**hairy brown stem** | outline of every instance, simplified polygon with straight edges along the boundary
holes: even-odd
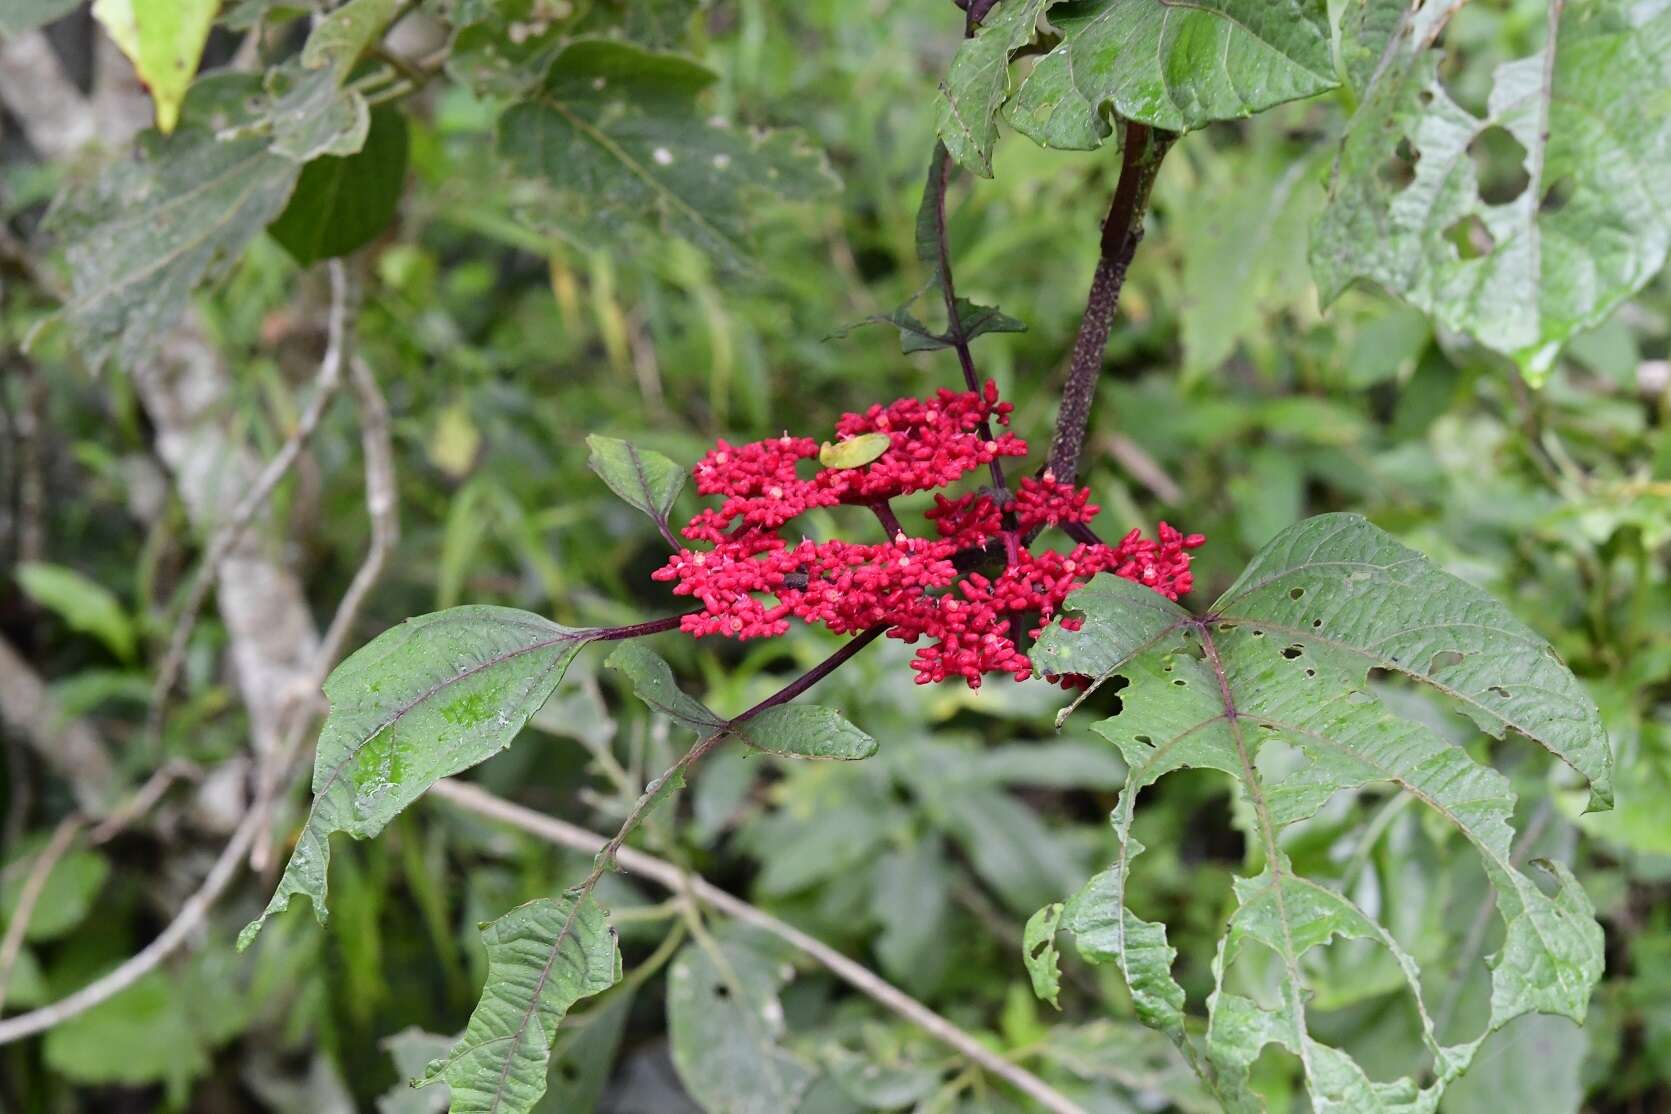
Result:
[[[1122,168],[1108,215],[1102,227],[1100,254],[1087,299],[1087,305],[1076,336],[1049,458],[1049,469],[1064,482],[1075,482],[1102,362],[1126,274],[1143,233],[1142,225],[1150,193],[1161,162],[1176,134],[1127,121],[1125,126]]]

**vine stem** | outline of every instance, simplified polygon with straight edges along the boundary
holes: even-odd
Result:
[[[826,944],[674,864],[635,849],[617,848],[620,865],[632,874],[649,879],[673,893],[686,893],[725,915],[782,939],[854,988],[1056,1114],[1085,1114],[1084,1108],[1027,1069],[1009,1059],[855,961]],[[587,853],[600,853],[610,845],[602,835],[504,800],[471,784],[442,779],[428,793],[456,807],[511,826],[556,845]]]
[[[1143,234],[1143,221],[1158,168],[1177,134],[1128,121],[1125,123],[1121,170],[1107,218],[1102,227],[1099,258],[1087,298],[1087,304],[1075,340],[1049,459],[1049,469],[1063,482],[1075,483],[1103,356],[1128,269]]]
[[[18,957],[32,916],[54,867],[69,849],[84,824],[79,815],[72,814],[61,821],[43,850],[38,853],[22,886],[4,935],[0,940],[0,1007],[3,1007],[14,965]]]
[[[608,840],[590,872],[580,885],[571,891],[576,897],[575,909],[610,867],[628,837],[659,797],[660,791],[671,779],[680,777],[710,752],[733,735],[738,727],[767,709],[789,703],[860,652],[887,629],[883,624],[865,630],[821,662],[775,693],[727,721],[722,726],[697,742],[650,784],[631,809],[613,837]]]
[[[353,296],[347,269],[340,260],[330,260],[331,299],[327,328],[327,345],[315,383],[313,395],[285,442],[268,462],[220,530],[213,537],[192,580],[151,692],[146,734],[153,745],[160,737],[168,698],[181,672],[195,623],[219,571],[279,483],[286,477],[319,424],[342,381]]]

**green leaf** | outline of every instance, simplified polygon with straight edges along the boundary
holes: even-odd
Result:
[[[1116,963],[1127,981],[1140,1020],[1170,1036],[1196,1064],[1210,1065],[1213,1084],[1227,1110],[1261,1109],[1251,1083],[1253,1065],[1274,1042],[1300,1058],[1313,1108],[1320,1110],[1432,1111],[1445,1087],[1465,1070],[1490,1032],[1531,1011],[1581,1019],[1602,968],[1602,937],[1589,902],[1564,866],[1542,863],[1555,882],[1552,895],[1533,883],[1512,861],[1514,794],[1505,778],[1420,724],[1391,715],[1365,685],[1370,666],[1400,669],[1465,701],[1487,692],[1474,711],[1488,721],[1531,726],[1553,750],[1571,741],[1555,724],[1594,728],[1594,706],[1550,650],[1489,597],[1440,571],[1357,516],[1329,514],[1286,530],[1258,554],[1236,585],[1201,620],[1153,602],[1149,590],[1102,575],[1067,601],[1085,620],[1081,631],[1051,630],[1041,642],[1054,662],[1083,662],[1098,680],[1120,673],[1120,711],[1094,729],[1118,748],[1130,769],[1113,817],[1119,857],[1068,903],[1060,919],[1088,961]],[[1298,875],[1284,848],[1283,830],[1313,817],[1339,793],[1390,782],[1471,844],[1495,893],[1506,935],[1492,966],[1491,1017],[1485,1033],[1457,1045],[1441,1045],[1424,1001],[1421,972],[1393,935],[1341,894]],[[1204,1043],[1188,1034],[1165,927],[1136,918],[1124,899],[1131,862],[1143,849],[1131,833],[1138,795],[1169,772],[1187,768],[1216,769],[1234,778],[1251,819],[1258,874],[1235,881],[1236,908],[1218,948]],[[1431,1081],[1374,1082],[1346,1054],[1314,1038],[1307,1019],[1312,951],[1337,938],[1365,941],[1385,951],[1410,995],[1432,1065]],[[1273,993],[1260,1003],[1242,994],[1238,964],[1275,956]],[[1514,687],[1547,684],[1531,705],[1514,705]],[[1606,761],[1596,773],[1595,795],[1605,799]]]
[[[937,131],[951,157],[964,168],[983,177],[992,177],[991,154],[997,135],[996,116],[1009,91],[1009,64],[1012,53],[1035,40],[1039,15],[1055,0],[1001,0],[987,13],[975,35],[960,44],[942,84]]]
[[[571,1111],[597,1110],[610,1078],[633,1003],[633,993],[630,987],[622,987],[586,1014],[584,1024],[560,1035],[552,1056],[546,1095],[538,1105],[535,1114],[566,1114]]]
[[[443,1083],[423,1089],[414,1088],[409,1081],[419,1075],[432,1060],[443,1057],[457,1041],[453,1038],[426,1032],[413,1025],[379,1042],[393,1061],[398,1081],[376,1101],[378,1114],[446,1114],[449,1103],[448,1089]]]
[[[340,81],[345,80],[360,55],[380,38],[385,28],[400,6],[400,0],[350,0],[317,21],[304,46],[301,56],[302,65],[309,69],[329,68]]]
[[[84,1085],[140,1087],[164,1083],[172,1106],[184,1108],[192,1081],[207,1074],[211,1065],[208,1047],[196,1025],[188,1000],[165,972],[152,971],[115,996],[47,1031],[43,1046],[45,1064],[65,1080]]]
[[[1024,332],[1027,325],[1000,312],[996,307],[982,306],[960,296],[955,299],[956,320],[948,316],[945,330],[938,332],[915,315],[912,308],[927,295],[936,307],[943,307],[948,261],[941,255],[945,232],[942,226],[945,180],[951,169],[946,145],[937,142],[931,161],[915,224],[915,248],[919,263],[930,273],[929,281],[901,306],[887,314],[871,316],[837,330],[829,338],[838,338],[866,324],[891,324],[900,330],[902,354],[950,348],[990,332]]]
[[[891,437],[885,433],[867,433],[847,438],[835,443],[825,442],[820,446],[819,461],[825,468],[840,469],[851,469],[865,466],[880,458],[892,445]]]
[[[356,838],[371,837],[438,780],[473,766],[508,746],[557,685],[571,660],[594,632],[563,627],[526,611],[494,606],[463,606],[412,619],[382,634],[339,665],[323,687],[332,707],[319,738],[313,778],[314,803],[275,893],[263,914],[242,931],[238,946],[247,947],[270,915],[287,908],[293,895],[308,896],[321,925],[325,922],[330,833],[344,831]]]
[[[1450,696],[1483,729],[1501,738],[1507,728],[1536,741],[1578,771],[1590,783],[1590,809],[1608,809],[1612,800],[1612,753],[1595,704],[1549,644],[1492,597],[1439,569],[1357,515],[1335,514],[1313,517],[1284,532],[1257,555],[1212,610],[1229,619],[1250,618],[1278,637],[1294,637],[1363,671],[1378,668],[1400,673]]]
[[[451,1093],[451,1114],[522,1114],[533,1109],[546,1090],[548,1069],[560,1022],[576,1001],[600,993],[621,980],[621,961],[615,932],[605,912],[589,894],[578,900],[567,894],[559,899],[541,899],[522,905],[484,927],[482,935],[489,966],[483,993],[462,1037],[445,1060],[432,1061],[418,1085],[444,1080]]]
[[[247,79],[213,79],[199,82],[188,99],[181,128],[165,139],[154,134],[143,138],[144,156],[111,164],[96,180],[59,198],[48,220],[64,245],[71,274],[71,293],[63,311],[88,362],[97,366],[112,358],[126,368],[145,357],[157,337],[177,321],[195,287],[228,271],[250,241],[285,207],[299,169],[294,162],[270,153],[266,139],[251,134],[224,141],[215,138],[216,123],[254,91]],[[194,101],[202,106],[201,120],[194,119]]]
[[[811,1067],[780,1044],[786,1034],[783,1007],[777,995],[793,971],[778,947],[754,933],[730,932],[686,945],[669,968],[667,997],[668,1024],[674,1064],[683,1085],[708,1114],[777,1114],[794,1110],[816,1074]]]
[[[1037,61],[1019,91],[1005,105],[1002,115],[1011,126],[1041,146],[1069,150],[1092,150],[1101,146],[1110,133],[1109,126],[1075,83],[1070,55],[1064,51],[1053,51]]]
[[[75,849],[63,854],[48,875],[34,905],[24,937],[28,941],[46,941],[65,936],[84,922],[110,873],[109,860],[93,850]],[[9,860],[0,883],[0,925],[8,925],[14,916],[35,855],[44,849],[48,840],[44,837],[26,841]]]
[[[59,616],[71,629],[96,636],[122,661],[132,661],[137,636],[132,622],[115,595],[98,583],[69,567],[37,562],[26,562],[17,565],[16,576],[19,585],[32,600]]]
[[[589,450],[588,465],[617,496],[653,519],[664,534],[669,533],[668,517],[686,481],[686,471],[662,454],[639,448],[623,440],[593,434],[586,437]]]
[[[747,744],[762,751],[789,758],[852,761],[871,757],[879,749],[876,740],[859,729],[833,709],[814,705],[791,704],[766,709],[738,725],[736,732]]]
[[[175,129],[186,92],[196,73],[220,0],[94,0],[93,13],[132,64],[154,100],[157,128],[166,135]]]
[[[605,665],[624,674],[633,686],[635,695],[652,709],[666,715],[698,735],[705,737],[725,729],[728,722],[709,709],[700,701],[680,689],[666,661],[638,640],[622,640],[605,660]]]
[[[1035,995],[1059,1009],[1060,975],[1059,955],[1054,942],[1063,909],[1062,903],[1053,903],[1038,910],[1027,922],[1023,936],[1023,956]]]
[[[1356,66],[1362,96],[1341,143],[1325,212],[1313,232],[1312,262],[1325,303],[1359,277],[1378,283],[1429,313],[1440,323],[1512,358],[1533,382],[1545,375],[1562,345],[1576,333],[1595,325],[1662,269],[1671,245],[1671,219],[1663,202],[1671,188],[1671,105],[1661,93],[1671,82],[1671,12],[1640,10],[1620,0],[1576,0],[1566,5],[1552,47],[1497,67],[1485,114],[1477,117],[1453,101],[1439,77],[1440,53],[1430,46],[1451,6],[1431,0],[1399,22],[1370,21],[1357,54],[1386,59],[1375,67]],[[1517,171],[1525,184],[1483,182],[1474,155],[1494,136],[1525,152]],[[1399,142],[1407,143],[1413,165],[1394,160]]]
[[[643,50],[619,41],[583,40],[569,44],[555,57],[541,86],[528,100],[508,108],[497,125],[497,149],[514,173],[550,188],[533,213],[586,231],[591,241],[612,222],[645,223],[693,242],[729,270],[747,270],[752,217],[763,197],[808,198],[828,193],[836,182],[822,156],[798,132],[749,130],[699,112],[697,98],[716,78],[712,71],[686,58]]]
[[[1305,257],[1305,233],[1323,200],[1313,172],[1318,163],[1317,148],[1306,150],[1285,141],[1274,126],[1284,122],[1275,113],[1249,126],[1250,149],[1206,163],[1191,198],[1191,218],[1180,231],[1183,297],[1179,323],[1186,375],[1197,376],[1216,369],[1234,352],[1238,343],[1261,337],[1271,314],[1287,307],[1307,313],[1314,300]]]
[[[75,9],[81,0],[10,0],[0,11],[0,36],[16,37],[43,25],[53,22]]]
[[[323,156],[306,164],[286,208],[268,228],[268,232],[303,267],[321,259],[345,256],[373,240],[387,227],[395,214],[405,181],[408,149],[408,130],[404,116],[391,107],[373,109],[363,148],[349,156]]]
[[[1219,0],[1211,4],[1186,5],[1160,0],[1080,0],[1052,7],[1049,17],[1063,37],[1015,93],[1010,118],[1041,122],[1027,134],[1052,134],[1049,124],[1063,116],[1072,147],[1087,137],[1084,106],[1095,116],[1106,104],[1121,118],[1173,131],[1190,131],[1215,121],[1246,117],[1280,103],[1319,94],[1337,86],[1323,0]],[[1068,94],[1070,84],[1081,100]]]

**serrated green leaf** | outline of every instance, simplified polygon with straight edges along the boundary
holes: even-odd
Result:
[[[643,450],[623,440],[594,434],[586,437],[589,450],[588,465],[606,484],[621,499],[651,517],[664,532],[669,532],[668,517],[686,481],[686,471],[664,455],[648,450]]]
[[[1499,737],[1509,728],[1537,742],[1578,771],[1590,784],[1592,810],[1611,807],[1613,757],[1596,706],[1550,645],[1492,597],[1439,569],[1357,515],[1333,514],[1314,517],[1281,534],[1258,554],[1212,609],[1230,619],[1250,619],[1278,637],[1292,637],[1319,651],[1342,655],[1361,669],[1380,668],[1403,674],[1449,696],[1485,730]]]
[[[482,936],[488,957],[488,973],[482,996],[461,1038],[446,1059],[432,1062],[418,1085],[444,1080],[451,1092],[450,1114],[527,1114],[545,1093],[550,1060],[561,1020],[576,1002],[608,989],[621,979],[621,961],[615,932],[605,912],[589,894],[579,900],[567,894],[559,899],[541,899],[522,905],[484,927]]]
[[[306,164],[285,209],[267,230],[299,264],[305,266],[322,259],[344,256],[372,241],[388,226],[398,206],[406,174],[409,134],[404,116],[393,108],[381,107],[371,111],[369,128],[362,148],[350,156],[323,156]]]
[[[872,757],[878,749],[877,741],[859,729],[833,709],[814,705],[793,704],[766,709],[739,724],[734,731],[751,747],[787,758],[851,761]]]
[[[777,994],[793,972],[778,947],[752,933],[728,932],[713,939],[687,944],[670,967],[667,995],[668,1026],[675,1069],[688,1091],[708,1114],[780,1114],[794,1109],[816,1075],[811,1067],[780,1044],[786,1034],[783,1009]]]
[[[53,612],[72,629],[98,637],[120,660],[131,661],[135,648],[136,636],[133,624],[120,602],[107,588],[69,567],[38,562],[25,562],[18,565],[15,573],[18,584],[35,603]]]
[[[952,158],[966,169],[985,177],[992,177],[991,154],[997,137],[996,114],[1009,92],[1009,65],[1012,52],[1034,41],[1039,15],[1055,0],[1001,0],[987,13],[975,35],[961,43],[942,82],[937,132]]]
[[[1072,59],[1067,52],[1053,51],[1037,61],[1017,92],[1004,107],[1002,115],[1011,126],[1041,146],[1069,150],[1092,150],[1102,146],[1112,130],[1074,82]]]
[[[1061,114],[1071,136],[1085,138],[1083,103],[1096,115],[1107,104],[1121,118],[1172,131],[1189,131],[1215,121],[1245,117],[1286,101],[1313,96],[1337,86],[1323,0],[1217,0],[1213,3],[1185,5],[1161,0],[1081,0],[1052,7],[1049,20],[1062,31],[1062,39],[1015,93],[1011,118],[1053,123]],[[1069,81],[1082,102],[1065,95]]]
[[[95,0],[92,13],[131,62],[153,98],[158,129],[165,135],[174,131],[186,93],[196,73],[220,0]]]
[[[1404,639],[1421,635],[1417,680],[1468,662],[1481,686],[1523,684],[1529,645],[1537,661],[1554,661],[1553,652],[1523,628],[1504,626],[1506,608],[1445,574],[1356,516],[1332,515],[1299,524],[1272,541],[1206,618],[1180,620],[1145,597],[1154,594],[1101,576],[1067,603],[1086,620],[1078,632],[1052,631],[1044,641],[1058,660],[1095,662],[1097,677],[1117,670],[1126,680],[1119,713],[1094,728],[1119,749],[1131,769],[1113,817],[1120,856],[1068,904],[1060,919],[1089,961],[1117,963],[1127,980],[1140,1020],[1168,1034],[1193,1059],[1211,1065],[1211,1080],[1227,1110],[1262,1110],[1251,1072],[1263,1049],[1274,1041],[1299,1057],[1314,1109],[1388,1112],[1433,1111],[1446,1085],[1464,1071],[1488,1034],[1531,1010],[1581,1019],[1602,968],[1602,937],[1588,900],[1564,866],[1547,863],[1555,891],[1547,894],[1513,864],[1514,794],[1505,778],[1418,723],[1393,716],[1365,686],[1366,653],[1393,654],[1411,664]],[[1492,1004],[1488,1032],[1458,1045],[1442,1046],[1424,1004],[1420,970],[1391,933],[1341,895],[1297,874],[1280,844],[1282,829],[1315,816],[1336,794],[1388,781],[1456,830],[1478,853],[1505,928],[1503,948],[1492,960]],[[1204,1048],[1185,1032],[1182,989],[1170,974],[1174,951],[1162,926],[1139,920],[1124,903],[1130,862],[1142,849],[1130,832],[1139,792],[1167,773],[1184,768],[1215,768],[1236,780],[1251,815],[1262,871],[1236,882],[1237,907],[1218,950]],[[1364,940],[1386,951],[1414,1001],[1432,1066],[1430,1080],[1373,1081],[1348,1055],[1315,1039],[1307,1022],[1309,952],[1336,938]],[[1585,722],[1594,712],[1579,686],[1556,662],[1558,674],[1542,672],[1544,722]],[[1278,960],[1281,993],[1256,1003],[1225,977],[1253,944]],[[1260,755],[1278,743],[1292,754],[1267,771]],[[1454,671],[1439,677],[1467,694]]]
[[[1040,908],[1028,921],[1023,932],[1023,958],[1036,996],[1060,1010],[1060,964],[1055,939],[1064,906],[1059,902]]]
[[[699,114],[697,99],[716,76],[697,62],[612,41],[584,40],[568,44],[554,59],[543,83],[527,100],[506,110],[497,127],[497,151],[516,174],[551,188],[548,199],[530,212],[597,229],[600,216],[649,224],[693,242],[727,269],[747,270],[751,216],[762,197],[809,198],[828,192],[836,182],[823,157],[796,132],[750,130]]]
[[[1530,379],[1541,379],[1568,338],[1598,323],[1663,268],[1671,242],[1671,219],[1663,203],[1671,184],[1671,102],[1661,92],[1671,84],[1671,12],[1651,13],[1619,0],[1575,0],[1565,6],[1552,49],[1498,66],[1484,117],[1476,117],[1452,100],[1439,76],[1440,53],[1430,45],[1451,6],[1431,0],[1398,22],[1364,15],[1360,59],[1374,53],[1384,61],[1352,70],[1366,86],[1341,143],[1327,207],[1313,234],[1312,262],[1325,303],[1358,277],[1374,281],[1428,312],[1442,324],[1513,358]],[[1470,147],[1491,129],[1505,129],[1524,151],[1525,186],[1508,201],[1486,202]],[[1384,171],[1401,139],[1415,158],[1408,183],[1401,186]]]
[[[700,701],[680,689],[666,661],[638,640],[622,640],[605,660],[605,665],[622,673],[632,684],[635,695],[652,709],[669,717],[700,736],[707,736],[724,729],[727,721],[709,709]]]
[[[308,897],[321,924],[325,921],[330,834],[341,831],[360,839],[374,835],[436,781],[471,767],[506,747],[556,687],[569,663],[594,632],[563,627],[531,613],[505,607],[463,606],[411,619],[385,632],[340,664],[323,686],[332,707],[320,734],[313,776],[314,801],[289,862],[265,911],[241,932],[238,946],[247,948],[269,916],[286,908],[296,894]]]
[[[252,90],[248,81],[212,79],[194,86],[181,127],[166,139],[152,134],[143,140],[145,157],[125,159],[110,166],[95,180],[60,197],[49,218],[49,226],[63,242],[71,274],[71,293],[63,311],[88,362],[97,367],[112,358],[126,368],[145,356],[157,336],[177,321],[196,285],[226,273],[248,244],[286,205],[299,170],[295,163],[271,153],[266,139],[251,134],[219,142],[214,133],[229,101],[247,99]],[[202,101],[201,120],[194,119],[194,103]]]

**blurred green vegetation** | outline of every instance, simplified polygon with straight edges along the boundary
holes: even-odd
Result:
[[[1384,682],[1386,698],[1509,774],[1528,801],[1516,817],[1530,853],[1570,862],[1604,918],[1609,969],[1587,1026],[1526,1017],[1495,1037],[1443,1111],[1642,1112],[1671,1109],[1671,296],[1664,275],[1566,353],[1544,389],[1527,390],[1508,364],[1377,291],[1356,288],[1322,313],[1304,259],[1342,109],[1327,97],[1189,135],[1166,160],[1108,354],[1087,458],[1107,537],[1163,519],[1206,536],[1195,599],[1210,600],[1281,527],[1322,510],[1353,509],[1507,603],[1558,648],[1601,706],[1618,761],[1618,809],[1582,817],[1583,792],[1532,745],[1491,740],[1419,691]],[[569,623],[619,623],[670,612],[675,601],[648,576],[664,553],[654,529],[586,470],[585,434],[619,435],[688,464],[713,442],[788,431],[822,438],[842,411],[958,382],[953,354],[902,357],[890,328],[830,333],[900,302],[923,283],[912,228],[933,134],[932,94],[961,32],[949,3],[735,0],[707,16],[700,56],[721,74],[715,105],[749,122],[802,125],[828,150],[845,186],[836,198],[764,212],[758,275],[729,277],[681,241],[617,252],[531,232],[485,151],[494,104],[448,83],[411,114],[411,176],[395,229],[369,250],[358,343],[392,406],[402,522],[401,546],[349,640],[355,646],[407,616],[462,602],[512,603]],[[653,819],[640,842],[842,949],[1099,1111],[1212,1109],[1158,1038],[1134,1024],[1119,976],[1068,960],[1060,1015],[1032,998],[1020,960],[1021,922],[1107,861],[1120,761],[1076,719],[1052,732],[1059,693],[1044,685],[914,688],[901,646],[883,641],[819,690],[882,744],[869,763],[797,765],[724,751],[698,771],[685,803]],[[231,938],[265,900],[271,879],[246,878],[186,957],[42,1039],[0,1048],[0,1108],[11,1111],[265,1110],[424,1109],[424,1091],[402,1096],[386,1042],[406,1026],[446,1035],[462,1029],[485,971],[475,924],[573,882],[587,863],[436,803],[419,804],[374,843],[338,843],[329,929],[293,910],[242,958]],[[173,598],[200,544],[161,486],[146,420],[124,375],[85,373],[52,323],[0,384],[9,437],[39,391],[48,495],[43,559],[97,583],[62,606],[20,574],[0,580],[0,624],[71,713],[95,722],[134,785],[169,758],[211,768],[246,747],[242,707],[218,666],[226,638],[207,613],[190,646],[184,691],[156,748],[144,740],[144,707]],[[1014,429],[1043,449],[1119,157],[1045,151],[1012,137],[998,146],[994,181],[954,180],[950,232],[960,293],[1027,321],[1027,333],[982,338],[976,358],[1016,406]],[[1427,972],[1445,1036],[1476,1033],[1488,1007],[1482,958],[1497,947],[1482,874],[1459,839],[1393,794],[1337,798],[1295,834],[1289,854],[1381,916]],[[187,788],[142,825],[61,865],[35,917],[5,1002],[17,1010],[58,998],[153,937],[214,839],[195,825]],[[517,746],[475,775],[490,790],[607,832],[678,742],[587,655]],[[198,308],[238,387],[229,419],[268,454],[283,441],[317,362],[326,281],[263,237]],[[1169,778],[1140,812],[1133,907],[1171,927],[1180,979],[1198,1008],[1245,847],[1246,816],[1221,779],[1204,772]],[[841,1073],[855,1061],[898,1070],[875,1109],[1013,1110],[931,1041],[811,967],[783,991],[792,1045]],[[328,615],[367,545],[356,425],[339,404],[279,496],[283,553],[300,568],[315,612]],[[1420,1057],[1410,1003],[1386,954],[1340,941],[1317,953],[1317,1031],[1386,1079]],[[614,1066],[605,1111],[687,1110],[666,1061],[663,978],[656,969],[587,1009],[581,1035],[621,1031],[584,1060]],[[654,645],[717,711],[736,712],[827,653],[834,641],[800,629],[785,639],[739,645],[662,637]],[[1455,18],[1447,83],[1464,98],[1542,27],[1542,4],[1477,2]],[[71,803],[68,790],[22,755],[5,774],[17,814],[0,884],[0,921],[15,902],[24,862]],[[631,972],[681,923],[661,893],[626,876],[605,878]],[[12,161],[0,177],[7,219],[31,222],[68,168]],[[8,348],[45,319],[52,302],[19,282],[2,307]],[[1268,1050],[1258,1067],[1273,1110],[1304,1111],[1291,1059]],[[845,1110],[869,1078],[828,1099]],[[819,531],[858,525],[826,514]]]

